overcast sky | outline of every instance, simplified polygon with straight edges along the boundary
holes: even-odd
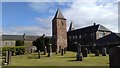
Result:
[[[68,0],[60,1],[53,1],[51,2],[47,0],[43,0],[42,3],[40,0],[35,0],[38,1],[36,2],[35,2],[32,0],[31,1],[25,0],[23,1],[25,2],[15,2],[13,1],[15,0],[10,0],[14,2],[4,2],[2,4],[2,26],[3,34],[20,34],[22,35],[24,33],[34,35],[42,35],[43,33],[47,35],[52,35],[52,20],[55,14],[58,7],[60,8],[64,16],[67,20],[67,28],[68,30],[71,21],[73,21],[73,25],[75,29],[83,28],[87,26],[93,25],[94,21],[96,24],[100,24],[104,26],[110,30],[114,32],[118,32],[118,0],[88,0],[66,1]],[[26,2],[24,1],[28,1],[28,2]],[[4,0],[6,1],[8,0]],[[41,2],[37,2],[39,1]]]

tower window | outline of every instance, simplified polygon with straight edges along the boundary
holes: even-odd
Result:
[[[61,20],[62,25],[64,25],[64,22]]]

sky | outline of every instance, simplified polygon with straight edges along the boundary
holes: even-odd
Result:
[[[12,0],[9,2],[4,0],[4,2],[2,2],[2,33],[5,34],[15,35],[17,34],[22,35],[25,33],[29,35],[40,35],[45,34],[51,36],[52,34],[52,20],[58,8],[60,8],[62,12],[62,13],[67,20],[67,31],[69,27],[71,21],[73,21],[73,25],[75,29],[83,28],[89,26],[93,25],[93,23],[100,24],[104,26],[110,30],[114,32],[118,32],[118,0],[103,0],[105,1],[99,0],[90,0],[92,1],[86,0],[82,0],[66,1],[68,0],[60,1],[53,1],[51,2],[46,0],[40,1],[41,0],[36,0],[36,2],[32,0],[30,1],[27,0],[22,2],[15,2]]]

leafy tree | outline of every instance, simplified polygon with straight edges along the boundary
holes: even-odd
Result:
[[[51,42],[50,38],[46,37],[45,36],[45,40],[44,43],[45,41],[45,46],[49,46],[49,45]]]
[[[45,46],[47,47],[47,51],[49,51],[49,44],[51,43],[51,39],[47,37],[45,37]]]
[[[17,40],[15,43],[16,46],[24,46],[24,41],[20,40]]]
[[[45,44],[44,41],[44,37],[42,36],[40,37],[34,41],[33,40],[33,45],[37,47],[37,50],[43,51],[44,49]]]

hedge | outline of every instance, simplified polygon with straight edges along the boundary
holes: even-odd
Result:
[[[23,55],[25,52],[25,46],[17,46],[15,47],[2,47],[2,55],[4,56],[5,55],[5,51],[9,51],[8,50],[12,51],[12,55]]]

